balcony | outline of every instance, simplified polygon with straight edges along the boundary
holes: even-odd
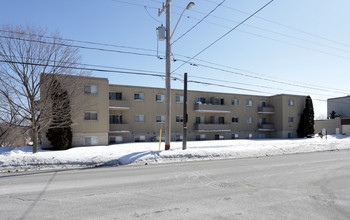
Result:
[[[195,131],[200,132],[230,132],[231,130],[231,125],[229,124],[195,124]]]
[[[258,109],[258,113],[261,114],[273,114],[275,113],[274,108],[275,107],[259,107]]]
[[[109,109],[114,110],[129,110],[130,108],[130,103],[129,101],[115,100],[109,100]]]
[[[109,132],[118,133],[126,133],[130,132],[130,129],[129,124],[109,124]]]
[[[274,108],[275,107],[259,107],[258,109],[258,113],[261,114],[273,114],[275,113]]]
[[[231,113],[230,106],[225,105],[221,105],[203,104],[195,104],[194,107],[194,111],[196,112],[200,112],[217,113]]]
[[[259,131],[274,131],[275,130],[274,125],[275,124],[261,124],[263,125],[259,125],[258,130]]]

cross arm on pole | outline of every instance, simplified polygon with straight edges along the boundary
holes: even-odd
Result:
[[[168,7],[171,1],[172,0],[168,0],[165,6],[164,7],[164,3],[163,2],[163,7],[161,11],[159,10],[158,16],[160,16],[164,10]]]

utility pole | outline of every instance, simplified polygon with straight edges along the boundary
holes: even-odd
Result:
[[[166,5],[163,4],[163,8],[158,14],[159,17],[166,8],[166,98],[165,102],[166,106],[166,111],[165,132],[165,150],[169,150],[170,148],[171,132],[171,82],[170,77],[171,65],[170,61],[171,49],[170,35],[171,37],[170,28],[170,4],[171,0],[167,0]]]
[[[159,17],[165,9],[166,11],[166,64],[166,98],[165,102],[166,106],[166,111],[165,132],[165,150],[169,150],[170,148],[171,136],[171,64],[170,60],[171,56],[171,37],[173,34],[184,12],[194,6],[194,2],[190,2],[181,14],[173,32],[173,33],[171,33],[170,22],[170,6],[171,0],[166,0],[166,4],[163,3],[163,7],[161,11],[160,9],[158,15]]]
[[[188,120],[187,109],[187,73],[184,73],[184,95],[183,112],[183,145],[182,149],[185,150],[187,149],[187,124]]]
[[[165,131],[166,129],[165,138],[165,150],[169,150],[170,148],[171,134],[171,82],[170,78],[171,65],[170,61],[171,49],[170,34],[171,36],[170,29],[170,1],[172,0],[167,0],[166,17],[166,116]]]

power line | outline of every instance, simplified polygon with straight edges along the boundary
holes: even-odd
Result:
[[[157,57],[157,55],[152,54],[140,53],[128,51],[114,50],[110,49],[106,49],[95,47],[80,46],[76,45],[71,45],[63,43],[50,42],[38,40],[28,39],[21,38],[15,37],[9,37],[1,35],[0,34],[0,38],[11,39],[17,40],[28,41],[32,42],[48,44],[53,45],[63,46],[67,47],[71,47],[80,49],[97,50],[105,52],[109,52],[120,53],[136,55],[142,56]]]
[[[257,76],[253,76],[248,74],[241,73],[233,71],[210,66],[201,64],[197,64],[197,66],[199,66],[212,69],[214,70],[218,70],[224,72],[231,73],[233,74],[242,76],[257,79],[262,80],[285,85],[298,87],[303,88],[311,89],[313,90],[324,91],[324,89],[322,88],[313,87],[309,86],[305,86],[297,84],[286,82],[270,79],[265,78]],[[331,92],[344,94],[344,92],[339,92],[335,90],[333,91],[331,91]],[[184,61],[182,62],[187,62],[185,61]]]
[[[242,24],[251,18],[266,7],[275,0],[271,0],[266,4],[255,12],[249,16],[237,25],[220,37],[212,43],[206,47],[198,53],[188,60],[185,62],[188,62],[196,57],[212,46],[226,36],[241,25]],[[173,72],[177,70],[182,67],[182,66],[186,64],[184,63],[181,65],[176,69]]]
[[[183,37],[192,30],[205,19],[210,15],[226,1],[224,0],[220,3],[206,15],[199,21],[193,26],[179,37],[171,43],[173,44],[177,41]]]
[[[123,48],[137,50],[148,51],[152,52],[156,52],[156,50],[142,48],[126,46],[113,44],[106,43],[102,43],[89,41],[77,40],[65,38],[57,37],[53,37],[49,36],[41,35],[30,34],[13,31],[11,31],[0,29],[0,32],[12,33],[21,34],[28,36],[35,36],[44,38],[49,39],[57,39],[59,40],[72,42],[89,44],[96,45],[114,47],[119,48]]]
[[[276,90],[282,91],[280,90],[296,93],[301,93],[300,91],[284,89],[285,88],[280,88],[265,86],[252,84],[236,82],[225,80],[216,79],[204,77],[194,76],[190,76],[190,78],[196,78],[201,79],[214,81],[218,82],[222,82],[231,84],[235,84],[249,86],[260,88]],[[312,93],[313,95],[328,96],[324,94]]]
[[[121,71],[113,70],[101,69],[93,68],[75,67],[69,66],[69,67],[61,65],[45,64],[41,64],[29,62],[8,61],[5,60],[0,60],[0,62],[5,63],[17,64],[28,65],[38,66],[47,67],[47,66],[52,67],[63,68],[77,70],[93,71],[102,72],[109,72],[134,75],[152,76],[157,77],[161,77],[161,78],[165,77],[165,74],[161,74],[143,73],[139,72]],[[73,64],[72,62],[71,64]]]
[[[288,29],[311,36],[315,38],[317,38],[343,46],[350,47],[350,45],[345,44],[341,42],[330,39],[316,34],[299,29],[298,28],[287,25],[261,17],[262,16],[255,16],[255,18],[271,23]],[[223,7],[227,8],[234,11],[244,14],[249,15],[249,13],[229,6],[224,5]],[[204,0],[206,1],[214,4],[218,4],[216,2],[209,0]]]
[[[248,71],[243,70],[214,63],[207,61],[196,59],[194,59],[203,62],[209,63],[215,65],[222,66],[226,68],[236,69],[240,71],[247,72],[264,76],[266,76],[267,75],[259,74],[254,72]],[[267,80],[269,79],[264,79],[249,75],[235,72],[231,71],[228,72],[248,77],[250,77],[263,80]],[[226,72],[228,71],[218,68],[208,66],[200,64],[192,64],[197,66],[199,65],[203,67],[209,68]],[[294,84],[288,83],[288,85],[291,85],[306,88],[311,88],[308,86],[309,87],[300,86],[300,84],[305,84],[305,83],[296,82],[299,84]],[[108,50],[99,48],[95,48],[106,52],[119,52],[121,51],[112,50]],[[81,46],[62,44],[61,45],[69,47],[75,47],[82,48]],[[322,87],[324,88],[333,90],[332,92],[336,92],[341,90],[335,90],[332,88],[326,87]],[[274,80],[271,82],[277,83],[281,83],[286,84],[285,82],[277,81],[278,80]],[[54,43],[43,41],[34,41],[36,42],[54,44]],[[19,39],[21,38],[18,38],[5,37],[3,38]],[[41,36],[41,37],[45,37],[55,39],[54,37]],[[124,53],[128,53],[135,54],[135,53],[123,51]],[[144,54],[136,53],[139,55],[150,55],[148,54]],[[102,44],[94,42],[89,42],[91,43],[98,44],[102,45]],[[80,42],[82,41],[74,40],[70,40],[76,42]],[[110,44],[106,44],[111,46],[115,46],[117,45]],[[58,38],[56,39],[67,40],[63,38],[62,38]],[[189,63],[183,60],[180,60],[182,62],[187,63]],[[348,91],[344,92],[337,92],[340,93],[348,93]],[[180,55],[187,58],[189,58],[190,57],[186,56]],[[312,85],[315,90],[315,86],[310,84],[306,85]],[[316,89],[322,91],[325,89]],[[10,32],[13,33],[20,33],[18,32]],[[94,49],[90,47],[89,49]],[[24,40],[26,39],[22,39],[20,40]],[[144,48],[140,48],[138,49],[142,49]],[[266,77],[270,77],[272,76],[268,76]],[[83,48],[86,49],[86,47]]]

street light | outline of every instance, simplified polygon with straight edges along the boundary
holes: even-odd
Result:
[[[170,62],[171,50],[171,38],[183,14],[185,10],[192,8],[194,6],[194,2],[190,2],[187,6],[183,11],[180,16],[172,34],[169,33],[171,33],[170,28],[170,4],[171,0],[167,0],[165,7],[163,3],[163,7],[161,11],[159,11],[158,16],[160,16],[162,12],[166,9],[166,112],[165,133],[165,150],[169,150],[170,148],[171,132],[171,86],[170,82],[171,76],[170,78],[171,70]]]
[[[172,37],[181,19],[181,18],[185,11],[190,9],[194,7],[195,3],[193,2],[189,2],[191,3],[188,3],[187,7],[183,10],[177,22],[177,24],[176,24],[174,29],[170,37],[170,41]]]

